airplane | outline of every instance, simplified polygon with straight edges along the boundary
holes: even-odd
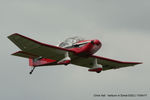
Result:
[[[13,43],[21,49],[21,51],[16,52],[11,55],[27,58],[29,59],[29,66],[33,67],[29,74],[33,74],[32,73],[36,67],[44,66],[61,65],[67,65],[71,64],[80,66],[84,67],[89,68],[87,71],[100,73],[102,71],[113,69],[123,68],[124,67],[133,66],[138,64],[142,64],[142,62],[127,62],[115,60],[112,59],[94,55],[94,53],[95,53],[101,48],[102,44],[98,39],[86,40],[82,38],[75,36],[77,37],[71,37],[62,42],[57,46],[52,45],[39,42],[30,38],[17,33],[15,33],[7,37],[13,42]]]

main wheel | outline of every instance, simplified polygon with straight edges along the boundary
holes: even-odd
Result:
[[[64,64],[66,66],[69,64],[66,64],[68,63]]]
[[[97,73],[100,73],[102,71],[97,71]]]

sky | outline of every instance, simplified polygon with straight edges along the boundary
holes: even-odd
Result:
[[[0,52],[1,59],[0,74],[0,99],[3,100],[59,100],[100,100],[98,99],[107,100],[141,100],[146,100],[150,99],[150,65],[149,61],[150,59],[150,45],[149,47],[150,39],[150,0],[10,0],[0,0]],[[20,50],[6,37],[14,33],[19,33],[28,37],[32,38],[41,42],[53,45],[57,45],[66,38],[74,36],[80,36],[86,39],[99,39],[102,43],[102,48],[95,54],[97,55],[119,60],[124,61],[138,61],[144,63],[133,67],[123,68],[121,69],[104,71],[99,74],[91,72],[86,68],[73,65],[63,66],[64,65],[56,66],[49,66],[40,68],[36,68],[32,75],[28,75],[31,69],[28,65],[28,59],[12,56],[10,54]],[[122,94],[145,94],[148,96],[124,97],[108,97],[109,93],[115,95]],[[105,97],[97,96],[93,96],[96,94],[105,94]]]

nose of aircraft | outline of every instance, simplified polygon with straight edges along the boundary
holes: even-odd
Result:
[[[94,44],[98,45],[101,44],[99,40],[94,40]]]
[[[93,44],[100,45],[102,43],[100,41],[96,39],[97,40],[92,40],[91,43]]]

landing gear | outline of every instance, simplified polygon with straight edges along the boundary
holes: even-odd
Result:
[[[102,71],[97,71],[95,72],[100,73]]]
[[[35,66],[33,66],[33,69],[28,73],[31,75],[35,68]]]
[[[101,72],[103,67],[101,67],[103,66],[97,63],[97,59],[95,58],[93,62],[93,67],[88,70],[89,71],[99,73]]]
[[[68,64],[66,63],[63,65],[67,66],[69,63]]]
[[[71,58],[69,56],[68,52],[65,53],[65,58],[64,58],[56,63],[58,64],[62,64],[66,65],[70,64],[71,60]]]

